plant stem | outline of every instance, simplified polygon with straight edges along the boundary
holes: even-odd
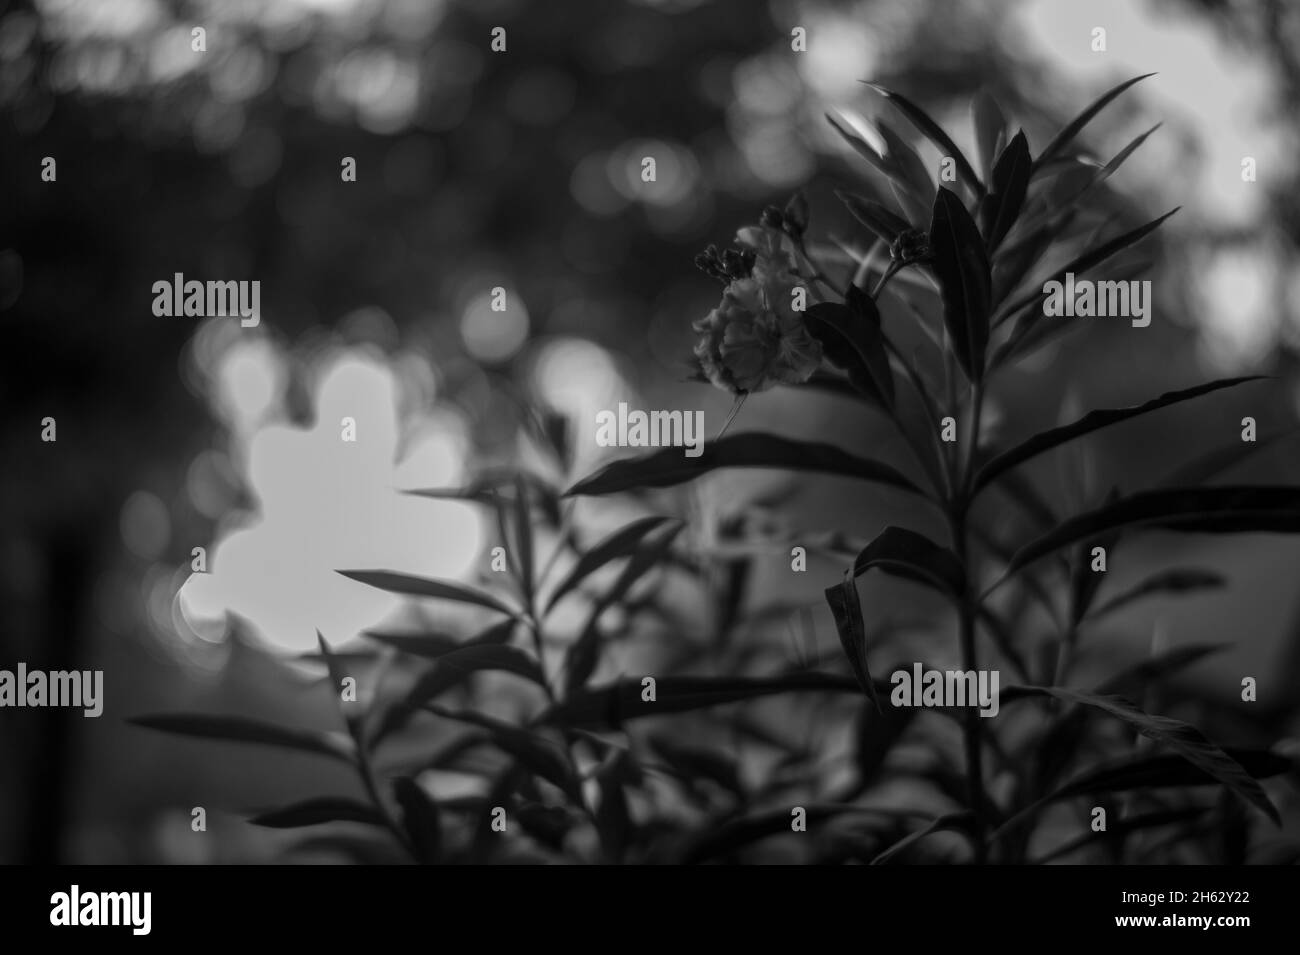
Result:
[[[358,746],[358,757],[357,768],[364,790],[380,816],[384,825],[394,837],[400,846],[408,852],[416,862],[423,864],[433,860],[424,859],[403,828],[397,818],[393,815],[380,795],[372,764],[358,733],[355,738]]]
[[[976,708],[968,708],[964,715],[963,734],[967,781],[967,796],[974,819],[974,851],[976,864],[985,865],[988,860],[987,827],[983,774],[981,716]],[[958,480],[954,483],[959,490],[950,502],[950,525],[955,553],[965,567],[968,558],[967,525],[970,486],[978,441],[983,401],[983,386],[976,380],[971,390],[968,434]],[[974,582],[967,570],[967,592],[963,594],[959,611],[959,635],[962,669],[976,674],[978,665],[976,642],[976,600]]]
[[[883,271],[879,280],[870,295],[873,300],[877,299],[890,279],[901,270],[902,264],[896,261],[891,261],[887,268]]]

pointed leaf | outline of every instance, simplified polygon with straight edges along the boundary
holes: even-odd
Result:
[[[1095,620],[1143,598],[1154,595],[1181,594],[1221,588],[1227,585],[1227,579],[1219,572],[1195,568],[1174,568],[1154,574],[1112,598],[1092,612],[1091,618]]]
[[[813,471],[872,481],[919,494],[917,486],[894,468],[879,462],[851,455],[832,445],[800,441],[769,434],[752,432],[727,436],[705,444],[702,454],[695,458],[686,457],[681,448],[663,448],[642,456],[615,461],[571,487],[565,494],[603,495],[641,488],[667,487],[686,482],[719,468],[734,467],[758,467]]]
[[[949,334],[954,354],[969,380],[977,381],[982,377],[988,337],[992,295],[990,265],[983,239],[961,200],[952,192],[941,186],[936,195],[930,229],[930,246],[933,259],[932,265],[940,286],[944,322]]]
[[[1086,252],[1058,271],[1050,281],[1042,283],[1044,287],[1052,282],[1063,284],[1068,273],[1074,273],[1077,278],[1106,261],[1116,254],[1146,237],[1182,207],[1177,207],[1158,218]],[[1051,294],[1042,290],[1033,292],[1002,310],[997,325],[1028,309],[1013,330],[1010,341],[1017,341],[1034,324],[1043,318],[1043,306]]]
[[[635,583],[666,558],[673,542],[686,525],[679,522],[669,528],[658,538],[637,549],[610,588],[603,593],[591,609],[582,632],[566,653],[564,665],[565,675],[565,696],[570,695],[587,682],[599,661],[600,639],[598,620],[607,609],[622,600]]]
[[[583,553],[573,567],[552,593],[547,604],[547,612],[563,597],[569,593],[591,574],[612,561],[632,554],[645,536],[674,519],[666,517],[657,516],[638,519],[615,531]]]
[[[483,470],[469,485],[458,487],[403,489],[400,493],[438,500],[472,500],[486,505],[492,503],[501,489],[521,479],[528,483],[541,498],[554,497],[555,491],[547,480],[535,474],[515,468],[502,467]]]
[[[864,159],[875,169],[887,178],[891,179],[895,173],[881,154],[858,133],[829,113],[825,113],[825,118],[842,138]]]
[[[534,578],[534,560],[532,532],[532,520],[527,482],[521,477],[517,477],[515,483],[515,492],[513,504],[513,520],[515,535],[516,565],[526,605],[531,608],[533,604],[534,590],[536,582]]]
[[[1214,775],[1180,755],[1160,755],[1113,762],[1084,773],[1066,783],[1045,800],[1053,801],[1074,796],[1150,789],[1160,787],[1187,787],[1220,783]],[[1254,779],[1270,778],[1290,771],[1293,767],[1292,760],[1267,750],[1255,749],[1226,749],[1224,754],[1238,764]]]
[[[509,615],[514,616],[517,612],[490,594],[455,582],[421,577],[390,571],[342,570],[336,573],[381,590],[406,596],[442,599],[484,607]]]
[[[1255,375],[1221,379],[1178,391],[1168,392],[1141,404],[1124,408],[1094,410],[1073,422],[1038,434],[987,462],[978,471],[973,483],[973,490],[977,492],[1006,471],[1046,451],[1079,437],[1175,404],[1210,393],[1267,377]]]
[[[996,249],[1015,223],[1024,203],[1030,176],[1031,161],[1026,138],[1022,129],[1011,140],[998,159],[993,173],[989,192],[980,203],[981,223],[990,253]]]
[[[469,646],[483,644],[503,644],[509,641],[518,622],[514,617],[493,624],[471,638],[464,640],[443,632],[394,633],[385,631],[364,631],[362,635],[408,654],[429,659],[436,659],[456,650]]]
[[[898,235],[912,228],[907,221],[879,203],[855,194],[836,191],[837,195],[855,218],[887,243],[892,243]]]
[[[892,183],[904,189],[913,199],[917,200],[916,211],[922,214],[932,201],[935,186],[924,164],[914,149],[887,124],[877,121],[875,125],[885,143],[884,159],[895,173],[890,177]]]
[[[1072,180],[1076,177],[1069,172],[1055,181],[1050,194],[1051,201],[1046,202],[1043,209],[1023,225],[1027,233],[1069,212],[1075,211],[1078,205],[1099,186],[1112,176],[1145,141],[1164,124],[1157,123],[1130,141],[1106,163],[1099,167],[1084,166],[1072,171],[1080,177],[1077,186]],[[1052,229],[1052,233],[1059,234],[1060,229]]]
[[[441,852],[441,826],[438,806],[412,778],[400,777],[394,781],[394,795],[402,811],[402,825],[419,861],[426,864],[438,862]]]
[[[1143,659],[1127,667],[1098,684],[1093,693],[1100,695],[1138,696],[1150,685],[1158,684],[1202,660],[1227,649],[1226,643],[1212,644],[1186,644]]]
[[[127,721],[141,727],[179,735],[225,741],[275,746],[329,756],[351,764],[356,752],[351,741],[342,734],[279,726],[241,717],[198,714],[159,714],[132,718]]]
[[[890,574],[926,584],[955,599],[959,599],[966,590],[965,570],[959,558],[951,551],[934,543],[923,535],[904,528],[889,525],[858,554],[853,567],[853,574],[855,578],[874,568]]]
[[[342,662],[336,657],[318,628],[316,632],[320,654],[326,665],[332,689],[332,693],[348,731],[360,752],[364,755],[362,732],[362,724],[365,713],[359,702],[349,702],[342,699],[343,680],[348,676],[344,671]]]
[[[918,106],[899,94],[877,84],[867,83],[867,85],[885,97],[905,115],[911,123],[937,147],[942,155],[953,159],[957,168],[961,182],[982,197],[985,192],[985,187],[964,155],[944,130]]]
[[[582,801],[580,783],[564,751],[553,741],[524,729],[478,713],[463,711],[451,711],[432,704],[425,707],[428,711],[445,718],[467,723],[487,730],[493,743],[534,774],[552,783],[579,805]]]
[[[1019,827],[1048,805],[1067,798],[1148,790],[1161,787],[1192,787],[1222,783],[1212,774],[1207,772],[1180,755],[1158,755],[1112,761],[1078,775],[1051,793],[1035,801],[1018,812],[1000,828],[993,838]],[[1277,776],[1295,769],[1293,760],[1266,750],[1228,748],[1223,752],[1256,780]]]
[[[342,821],[363,823],[381,827],[385,825],[382,815],[371,806],[346,797],[319,797],[256,815],[248,820],[251,824],[263,827],[283,829],[309,826]]]
[[[973,817],[969,810],[937,817],[927,826],[908,835],[872,859],[870,865],[884,865],[907,848],[929,835],[941,831],[950,831],[969,832]]]
[[[372,746],[377,744],[405,725],[417,710],[446,691],[460,685],[473,674],[485,671],[507,672],[521,677],[539,686],[545,687],[545,677],[538,663],[528,654],[516,647],[488,643],[461,646],[438,657],[435,665],[421,676],[402,699],[391,706],[372,736]]]
[[[656,678],[655,701],[644,700],[641,679],[628,678],[603,686],[584,688],[546,710],[536,720],[537,724],[589,728],[614,728],[632,719],[691,711],[783,693],[806,691],[860,693],[862,688],[855,679],[832,674],[803,671],[770,678],[685,676]]]
[[[1019,686],[1006,688],[1015,695],[1044,695],[1096,709],[1126,723],[1139,733],[1169,747],[1198,769],[1225,785],[1245,801],[1258,808],[1276,824],[1280,825],[1279,813],[1255,778],[1236,760],[1210,741],[1195,727],[1171,718],[1146,713],[1121,697],[1098,695],[1060,687]]]
[[[634,829],[624,785],[632,774],[631,759],[626,749],[616,749],[611,752],[608,758],[596,771],[595,778],[600,796],[594,820],[602,848],[608,861],[619,861]]]
[[[1268,435],[1258,436],[1256,441],[1245,443],[1235,439],[1223,446],[1204,453],[1180,465],[1157,482],[1157,486],[1198,486],[1206,483],[1264,450],[1272,447],[1281,439],[1295,437],[1300,431],[1300,427],[1293,426]]]
[[[849,306],[836,303],[820,303],[812,305],[805,314],[804,321],[809,331],[822,345],[825,356],[832,365],[847,372],[849,379],[862,394],[886,408],[892,407],[894,399],[894,383],[874,301],[863,294],[861,308],[866,310],[866,314],[856,314]]]
[[[834,618],[839,639],[860,687],[866,694],[875,708],[880,712],[880,704],[867,662],[865,625],[854,575],[846,571],[843,581],[839,584],[826,589],[825,596]]]
[[[1136,493],[1107,506],[1070,518],[1051,531],[1017,551],[998,585],[1011,574],[1055,550],[1116,528],[1143,526],[1193,533],[1300,533],[1300,488],[1288,486],[1217,486],[1191,489],[1161,489]]]
[[[1025,315],[1012,334],[995,353],[990,364],[994,367],[1000,366],[1009,356],[1027,354],[1054,340],[1079,331],[1088,327],[1086,322],[1070,321],[1037,321],[1037,312]],[[1115,264],[1108,269],[1106,281],[1126,282],[1140,277],[1155,265],[1151,260],[1133,260]]]
[[[999,149],[999,139],[1005,139],[1007,126],[1007,121],[1000,107],[992,95],[985,90],[980,90],[972,100],[971,109],[979,160],[986,175],[991,178],[993,168]]]
[[[1092,119],[1112,101],[1133,85],[1156,74],[1149,73],[1128,80],[1111,89],[1096,100],[1062,129],[1057,135],[1044,149],[1035,162],[1036,169],[1040,169],[1061,154],[1064,149]]]
[[[651,735],[647,740],[654,751],[684,778],[692,782],[702,779],[707,779],[733,795],[743,798],[745,790],[736,760],[728,753],[709,746],[680,742],[667,734]]]

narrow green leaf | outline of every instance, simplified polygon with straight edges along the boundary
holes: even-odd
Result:
[[[1092,119],[1112,101],[1133,85],[1156,74],[1149,73],[1131,79],[1122,83],[1108,91],[1091,104],[1061,130],[1044,149],[1035,162],[1035,168],[1040,169],[1060,155],[1064,149]]]
[[[394,782],[394,795],[402,811],[402,826],[415,852],[416,858],[425,865],[439,861],[441,853],[441,825],[438,804],[410,777],[399,777]]]
[[[612,561],[632,554],[646,535],[674,519],[666,517],[656,516],[638,519],[615,531],[583,553],[573,567],[552,593],[547,604],[547,612],[591,574]]]
[[[1067,182],[1075,177],[1067,174],[1052,183],[1051,198],[1037,214],[1029,218],[1023,225],[1025,231],[1030,232],[1068,212],[1073,212],[1083,200],[1115,173],[1134,152],[1154,133],[1164,124],[1157,123],[1149,129],[1135,137],[1101,167],[1083,167],[1078,171],[1079,183]]]
[[[1180,210],[1179,206],[1163,215],[1137,228],[1108,241],[1081,255],[1058,271],[1043,287],[1051,282],[1064,283],[1067,273],[1074,273],[1076,278],[1103,263],[1119,252],[1133,245],[1154,231],[1166,220]],[[1039,287],[1039,291],[1032,292],[1001,310],[995,326],[1028,309],[1012,331],[1011,342],[1017,341],[1035,323],[1043,317],[1043,305],[1050,296]]]
[[[669,528],[656,539],[637,549],[609,589],[604,592],[592,607],[583,630],[566,654],[564,665],[566,696],[575,692],[586,683],[599,661],[600,637],[598,622],[602,614],[611,606],[622,600],[637,581],[666,558],[674,541],[685,525],[679,522]]]
[[[362,727],[365,712],[358,702],[345,702],[342,698],[343,681],[349,675],[344,672],[342,665],[318,629],[316,632],[320,654],[326,665],[331,685],[332,693],[349,734],[358,748],[358,752],[364,755]]]
[[[1038,321],[1031,315],[1025,315],[1015,331],[997,350],[990,362],[991,367],[998,367],[1009,357],[1016,355],[1026,355],[1052,341],[1080,331],[1088,327],[1087,322],[1071,321]],[[1155,265],[1152,260],[1134,260],[1112,265],[1107,271],[1107,281],[1126,282],[1140,277]]]
[[[935,186],[924,164],[914,149],[887,124],[877,121],[875,125],[885,142],[886,149],[884,157],[894,171],[891,182],[905,190],[917,203],[912,207],[916,213],[923,214],[932,202]]]
[[[240,717],[197,714],[159,714],[130,718],[128,722],[141,727],[184,736],[274,746],[329,756],[351,764],[355,756],[355,747],[344,734],[285,727]]]
[[[826,589],[825,597],[833,615],[839,639],[860,687],[866,694],[878,712],[880,704],[868,666],[867,658],[865,624],[854,575],[846,571],[843,582]]]
[[[1173,568],[1152,575],[1113,597],[1092,612],[1091,619],[1095,620],[1148,596],[1159,595],[1182,594],[1222,588],[1227,584],[1226,578],[1218,572],[1196,568]]]
[[[1138,696],[1150,685],[1160,683],[1203,659],[1227,649],[1226,643],[1211,644],[1185,644],[1142,659],[1126,667],[1096,686],[1093,692],[1100,695]]]
[[[855,578],[874,568],[930,586],[951,598],[959,600],[966,589],[966,577],[963,565],[953,552],[934,543],[923,535],[902,527],[888,526],[857,555],[852,572]]]
[[[1224,649],[1224,644],[1187,644],[1143,659],[1126,667],[1096,686],[1092,691],[1095,695],[1108,696],[1140,697],[1149,686],[1157,685],[1206,657]],[[1088,711],[1082,707],[1064,715],[1054,723],[1037,747],[1040,756],[1034,787],[1037,791],[1043,791],[1067,768],[1082,743]]]
[[[980,203],[980,219],[990,254],[996,249],[1015,223],[1023,205],[1027,191],[1032,163],[1026,138],[1022,129],[1011,140],[998,159],[993,173],[989,192]]]
[[[992,291],[990,265],[984,242],[975,223],[958,197],[951,191],[941,186],[936,195],[930,228],[930,246],[933,259],[932,265],[940,286],[944,322],[949,334],[954,355],[969,380],[977,381],[982,377],[989,331]]]
[[[849,399],[879,411],[884,411],[878,401],[863,394],[862,390],[850,382],[848,378],[840,373],[818,369],[809,380],[803,383],[800,387],[808,390],[817,391],[834,396]]]
[[[1017,551],[1003,576],[994,587],[1023,567],[1058,549],[1117,528],[1140,526],[1195,533],[1300,533],[1300,488],[1289,486],[1217,486],[1191,489],[1161,489],[1136,493],[1101,508],[1068,519],[1046,534]]]
[[[887,99],[903,113],[911,123],[937,147],[942,155],[953,159],[957,168],[960,181],[981,197],[985,194],[985,187],[964,155],[946,132],[927,114],[918,106],[899,94],[877,84],[867,83],[866,85],[875,90]]]
[[[479,606],[514,616],[516,611],[490,594],[455,582],[421,577],[390,571],[341,570],[336,573],[381,590],[406,596],[442,599]]]
[[[1126,723],[1139,733],[1169,747],[1194,766],[1229,788],[1241,798],[1261,811],[1280,827],[1280,815],[1258,782],[1240,763],[1209,740],[1193,726],[1171,718],[1146,713],[1121,697],[1098,695],[1060,687],[1016,686],[1003,691],[1003,698],[1027,695],[1044,695],[1096,709]]]
[[[801,671],[771,678],[682,676],[656,678],[654,701],[642,698],[647,692],[640,679],[627,678],[608,685],[584,688],[546,710],[536,720],[537,724],[595,729],[618,727],[632,719],[691,711],[783,693],[804,691],[861,693],[860,685],[855,678],[816,672]]]
[[[513,485],[518,479],[527,482],[539,497],[554,496],[556,491],[547,480],[533,473],[512,467],[486,468],[469,484],[458,487],[403,489],[404,494],[438,500],[471,500],[483,504],[491,504],[502,488]]]
[[[516,478],[513,506],[513,521],[515,534],[516,564],[526,605],[532,607],[535,587],[534,570],[534,558],[532,532],[532,520],[527,482],[520,478]]]
[[[555,742],[524,729],[478,713],[463,711],[451,711],[429,703],[425,709],[444,718],[467,723],[487,730],[493,744],[511,756],[530,772],[554,784],[578,805],[582,803],[580,783],[564,751]]]
[[[1095,410],[1068,424],[1042,432],[1011,449],[996,456],[979,468],[973,483],[973,492],[978,492],[1004,472],[1046,451],[1079,437],[1169,406],[1220,390],[1267,377],[1255,375],[1217,380],[1178,391],[1168,392],[1141,404],[1124,408]]]
[[[510,640],[518,621],[514,617],[492,624],[473,637],[464,640],[445,632],[398,633],[385,631],[363,631],[363,636],[408,654],[428,659],[436,659],[450,652],[468,646],[482,644],[504,644]]]
[[[912,227],[907,221],[879,203],[855,194],[837,191],[837,195],[854,217],[878,237],[891,244],[899,235]]]
[[[371,806],[346,797],[319,797],[260,814],[248,819],[251,824],[263,827],[281,829],[303,827],[342,821],[362,823],[381,827],[386,826],[382,815]]]
[[[875,169],[887,178],[892,180],[894,173],[882,155],[860,135],[829,113],[825,113],[825,118],[842,138],[864,159]]]
[[[1221,783],[1215,775],[1181,755],[1160,755],[1112,762],[1077,776],[1046,798],[1047,802],[1075,796],[1151,789],[1161,787],[1187,787]],[[1261,749],[1229,749],[1222,752],[1255,779],[1270,778],[1290,771],[1294,764],[1286,757]]]
[[[949,831],[970,832],[973,816],[968,810],[938,817],[925,827],[908,835],[872,859],[870,865],[884,865],[904,850],[927,836],[940,831]]]
[[[538,662],[518,647],[483,643],[463,646],[439,657],[432,672],[417,682],[407,698],[411,705],[419,706],[442,688],[459,682],[470,674],[486,670],[507,672],[521,677],[540,686],[544,685],[544,677]]]
[[[1294,438],[1300,431],[1300,427],[1293,426],[1267,435],[1257,436],[1256,441],[1244,443],[1235,438],[1225,445],[1208,451],[1178,466],[1157,482],[1157,486],[1198,486],[1204,484],[1248,460],[1252,456],[1272,447],[1285,438]]]
[[[882,142],[882,150],[878,150],[830,114],[825,116],[835,130],[878,172],[887,179],[901,210],[912,221],[922,221],[933,193],[933,184],[915,152],[891,130],[879,123],[873,124]]]
[[[985,175],[991,179],[996,157],[1001,149],[999,140],[1006,140],[1007,121],[1000,107],[992,95],[985,90],[980,90],[972,100],[971,105],[972,118],[979,159]]]
[[[851,383],[866,397],[886,408],[893,407],[895,390],[875,302],[863,294],[857,312],[848,306],[837,303],[818,303],[811,306],[804,315],[805,324],[811,334],[822,344],[825,357],[832,365],[845,371]]]
[[[571,487],[565,495],[602,495],[642,488],[660,488],[684,483],[716,469],[732,467],[748,468],[757,467],[812,471],[862,479],[920,494],[919,487],[891,466],[849,454],[832,445],[794,440],[770,434],[752,432],[732,435],[705,444],[700,457],[685,457],[682,448],[663,448],[642,456],[615,461]]]
[[[631,816],[624,786],[632,776],[632,763],[627,750],[614,750],[597,770],[595,776],[600,798],[596,810],[594,820],[606,861],[614,863],[621,861],[623,852],[635,829]]]
[[[1120,533],[1119,529],[1113,529],[1101,535],[1091,537],[1080,542],[1073,548],[1074,552],[1069,559],[1068,612],[1071,625],[1078,626],[1087,614],[1106,575],[1093,572],[1090,565],[1092,549],[1099,547],[1114,561],[1115,549],[1119,544]],[[1119,500],[1121,495],[1118,487],[1112,487],[1100,505],[1109,506]]]
[[[917,714],[915,709],[890,706],[877,709],[864,703],[856,720],[853,755],[860,785],[866,786],[876,781],[889,754],[899,742]]]
[[[735,758],[725,751],[704,745],[694,745],[676,740],[671,734],[650,735],[648,742],[657,755],[668,763],[683,778],[692,782],[706,778],[734,796],[744,799],[745,790]]]
[[[547,684],[539,663],[518,647],[487,643],[461,646],[438,657],[435,665],[421,676],[402,699],[390,707],[373,734],[372,745],[376,745],[406,724],[416,711],[443,693],[461,684],[475,673],[486,671],[508,672],[543,687]]]
[[[1221,780],[1180,755],[1157,755],[1112,761],[1078,775],[1055,790],[1023,808],[1003,824],[991,838],[995,839],[1027,822],[1046,806],[1064,799],[1088,795],[1102,795],[1169,787],[1187,788],[1205,785],[1221,785]],[[1222,751],[1256,780],[1274,777],[1294,769],[1294,761],[1266,750],[1229,748]]]

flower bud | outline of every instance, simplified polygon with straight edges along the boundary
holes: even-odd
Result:
[[[930,252],[928,234],[916,229],[909,229],[899,234],[890,245],[890,253],[893,260],[905,265],[927,258]]]

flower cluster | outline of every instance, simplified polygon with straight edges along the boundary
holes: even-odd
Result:
[[[692,326],[702,336],[693,351],[705,376],[714,386],[739,394],[762,391],[779,384],[799,384],[809,379],[822,360],[822,346],[809,332],[794,305],[797,289],[804,289],[804,297],[811,301],[812,291],[798,273],[796,251],[788,232],[774,227],[777,222],[765,213],[763,226],[744,228],[735,237],[739,248],[720,253],[712,246],[696,258],[697,267],[727,283],[720,304]]]

